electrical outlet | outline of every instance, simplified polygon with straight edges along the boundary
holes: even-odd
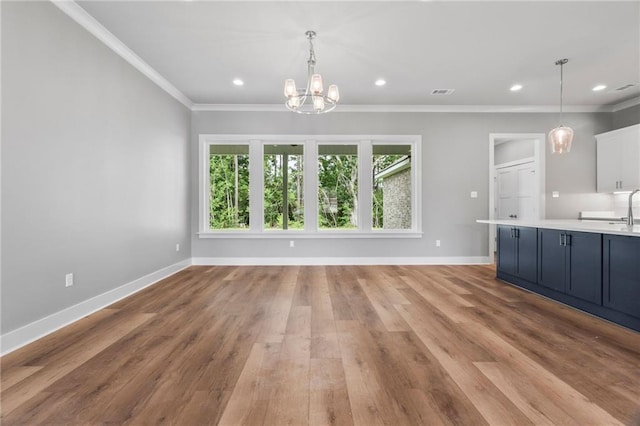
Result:
[[[294,248],[295,246],[294,240],[290,240],[289,242],[289,246],[290,248]]]
[[[436,240],[436,247],[440,247],[441,245],[441,240]]]
[[[478,192],[476,191],[471,191],[470,194],[470,198],[478,198]]]
[[[560,195],[559,191],[552,191],[552,198],[559,198],[560,196]]]
[[[73,273],[67,273],[65,277],[65,287],[68,287],[73,286],[74,282],[74,280]]]
[[[176,252],[179,252],[180,250],[180,245],[178,242],[176,245]]]

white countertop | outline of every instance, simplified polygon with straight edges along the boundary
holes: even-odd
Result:
[[[548,219],[546,220],[478,220],[475,222],[489,224],[500,225],[530,227],[552,229],[571,231],[609,234],[618,235],[640,237],[640,224],[637,224],[630,228],[623,222],[594,221],[571,219]]]

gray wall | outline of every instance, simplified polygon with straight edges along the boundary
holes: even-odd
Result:
[[[189,214],[189,140],[190,112],[113,52],[48,2],[2,2],[2,334],[190,257]],[[65,273],[75,273],[75,285],[65,289]],[[175,244],[180,242],[182,250],[176,253]]]
[[[344,257],[486,256],[488,251],[488,226],[474,223],[477,218],[488,218],[489,133],[546,133],[557,124],[557,114],[489,113],[347,113],[335,112],[321,116],[303,116],[286,112],[193,112],[192,117],[192,139],[191,144],[192,164],[192,256],[197,257]],[[197,148],[198,134],[422,134],[422,215],[424,238],[417,239],[299,239],[294,249],[288,247],[288,239],[200,239],[197,235]],[[576,218],[580,210],[603,210],[612,208],[611,195],[596,193],[595,159],[596,152],[594,135],[611,129],[611,114],[566,114],[566,122],[573,127],[576,134],[571,154],[553,157],[547,152],[547,218]],[[561,198],[551,199],[551,190],[560,191]],[[469,193],[474,190],[480,192],[477,199],[470,198]],[[435,247],[436,238],[442,241],[442,247]]]
[[[632,107],[621,110],[613,113],[613,125],[612,130],[621,128],[626,127],[640,123],[640,104]]]

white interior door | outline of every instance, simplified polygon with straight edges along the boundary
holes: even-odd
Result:
[[[498,219],[529,219],[536,218],[536,174],[533,161],[521,164],[513,165],[505,167],[496,167],[496,215]]]
[[[518,189],[517,197],[518,201],[518,218],[523,219],[533,219],[537,217],[536,212],[536,205],[537,203],[535,185],[536,185],[535,170],[533,163],[527,163],[516,167],[518,177],[517,181]]]
[[[518,211],[518,202],[517,198],[518,192],[518,178],[517,171],[511,167],[501,169],[497,169],[496,173],[497,179],[497,219],[513,219],[517,217]]]

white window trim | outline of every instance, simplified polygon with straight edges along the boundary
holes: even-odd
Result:
[[[199,134],[199,174],[198,189],[199,199],[198,222],[198,238],[204,238],[422,238],[422,230],[421,145],[422,139],[420,135],[231,135]],[[265,145],[275,142],[297,143],[304,145],[304,157],[306,173],[304,182],[305,212],[305,231],[263,230],[264,217],[263,182],[262,158]],[[318,229],[317,212],[318,207],[317,196],[318,173],[317,166],[318,144],[344,143],[358,146],[358,172],[359,228],[354,230],[333,230]],[[240,144],[249,145],[249,172],[250,180],[249,195],[250,225],[248,230],[239,231],[217,230],[209,230],[209,145]],[[367,171],[371,169],[372,146],[376,144],[392,145],[390,144],[412,145],[411,179],[412,183],[412,230],[373,230],[371,206],[373,177]]]

